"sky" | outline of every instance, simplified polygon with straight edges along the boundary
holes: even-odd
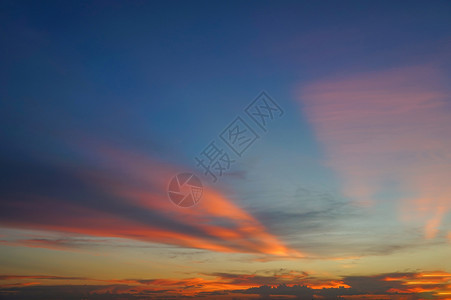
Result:
[[[451,1],[10,1],[0,2],[0,299],[393,299],[398,300],[451,299]]]

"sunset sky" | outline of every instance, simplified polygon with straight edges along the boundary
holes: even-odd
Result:
[[[346,299],[393,299],[398,300],[451,299],[451,1],[5,1],[0,2],[0,299]],[[170,200],[171,180],[184,173],[192,174],[202,182],[202,194],[197,204],[182,208]],[[202,168],[213,145],[219,152],[216,162],[228,163],[226,169]],[[232,130],[242,128],[248,135],[234,136]],[[184,185],[180,193],[191,193],[190,186]]]

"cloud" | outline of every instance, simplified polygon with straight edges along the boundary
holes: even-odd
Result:
[[[129,299],[148,297],[157,299],[161,298],[165,299],[190,297],[210,299],[217,299],[218,295],[224,299],[266,297],[294,296],[301,299],[396,299],[400,300],[441,299],[446,300],[451,290],[451,274],[442,271],[397,273],[387,273],[369,276],[346,276],[339,278],[328,278],[318,277],[306,272],[280,269],[276,271],[251,273],[227,273],[223,272],[200,274],[200,277],[173,279],[115,279],[107,280],[73,277],[37,275],[0,275],[0,295],[5,299],[18,299],[30,296],[26,299],[44,299],[45,297],[58,295],[65,299],[74,296],[92,299],[105,299],[106,295],[113,299],[122,297]],[[60,285],[48,284],[57,280],[61,281]],[[77,284],[84,280],[84,285]],[[15,280],[14,284],[8,283]]]
[[[104,246],[109,244],[109,240],[101,239],[92,239],[94,238],[87,239],[71,237],[72,238],[35,238],[23,239],[19,237],[15,236],[14,237],[10,237],[6,240],[0,240],[0,245],[13,246],[20,246],[34,248],[41,248],[57,250],[66,250],[75,251],[81,248],[87,247],[100,246]]]
[[[371,205],[384,198],[391,197],[400,198],[400,219],[407,221],[420,220],[423,224],[425,238],[431,238],[436,236],[444,218],[451,208],[451,188],[447,181],[451,176],[451,109],[449,105],[450,93],[445,87],[445,76],[434,66],[420,66],[365,73],[338,79],[323,80],[311,83],[303,87],[299,96],[304,111],[314,130],[319,141],[324,148],[327,165],[334,169],[340,177],[345,195],[362,204]]]
[[[6,180],[1,183],[2,191],[0,203],[0,224],[6,227],[53,231],[87,236],[129,239],[223,252],[256,253],[280,256],[301,256],[300,252],[289,248],[277,237],[269,232],[262,223],[218,190],[205,185],[202,200],[195,208],[181,209],[172,204],[167,198],[166,191],[168,181],[183,168],[158,161],[136,152],[97,144],[87,146],[86,156],[93,161],[89,167],[82,165],[75,167],[47,164],[21,164],[3,163]],[[60,249],[74,246],[74,241],[41,239],[3,240],[1,244]]]
[[[389,273],[370,276],[345,276],[339,280],[328,280],[324,279],[320,280],[307,276],[295,284],[288,284],[280,283],[277,285],[272,284],[255,287],[245,290],[237,290],[241,293],[257,294],[262,296],[277,295],[293,295],[303,298],[308,298],[317,297],[321,299],[421,299],[425,298],[432,299],[445,299],[448,292],[450,292],[451,274],[444,272],[413,272],[409,273]],[[319,284],[315,286],[310,283],[312,279],[317,281]]]
[[[74,277],[58,276],[38,275],[0,275],[0,280],[6,280],[25,279],[35,279],[54,280],[84,280],[87,278],[83,277]]]

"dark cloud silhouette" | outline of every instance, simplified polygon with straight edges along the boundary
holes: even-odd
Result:
[[[197,278],[175,279],[139,279],[105,280],[75,277],[36,275],[37,276],[4,275],[0,276],[0,298],[5,299],[94,299],[171,299],[189,298],[220,299],[243,299],[259,297],[263,299],[277,299],[284,296],[292,296],[298,299],[324,299],[328,300],[343,299],[389,299],[398,300],[443,299],[439,292],[447,291],[451,280],[451,274],[443,272],[407,272],[387,273],[370,276],[344,276],[339,280],[333,279],[319,278],[305,272],[280,269],[276,271],[250,274],[240,273],[226,273],[222,272],[202,274],[210,279]],[[67,283],[61,285],[47,284],[57,280]],[[90,282],[86,285],[79,285],[79,281]]]

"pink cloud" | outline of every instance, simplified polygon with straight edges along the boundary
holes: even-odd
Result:
[[[450,93],[444,86],[444,77],[439,70],[431,66],[421,66],[395,69],[360,74],[353,76],[313,82],[302,88],[299,99],[320,143],[324,147],[326,163],[341,177],[344,194],[362,204],[371,204],[378,199],[378,194],[390,188],[405,195],[400,204],[400,215],[403,220],[423,220],[425,236],[429,238],[436,236],[443,218],[451,207],[451,186],[448,181],[451,176],[451,108],[447,102],[450,98]]]
[[[4,218],[1,223],[5,227],[53,231],[89,236],[119,238],[160,243],[220,252],[252,253],[279,256],[302,256],[299,252],[286,246],[278,237],[272,234],[262,223],[219,190],[204,185],[203,198],[198,205],[187,209],[177,207],[168,200],[167,187],[170,178],[180,172],[185,172],[184,168],[160,162],[145,155],[102,145],[89,147],[89,155],[102,162],[94,168],[77,168],[77,177],[94,191],[87,195],[85,199],[70,200],[70,196],[44,196],[33,194],[20,199],[11,199],[3,202],[2,206],[12,217]],[[76,249],[78,245],[64,240],[24,239],[0,241],[3,245],[48,248],[58,250]]]

